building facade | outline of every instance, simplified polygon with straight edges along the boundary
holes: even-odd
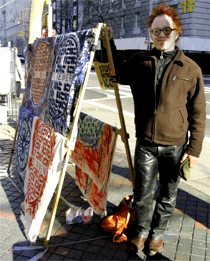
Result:
[[[75,16],[77,19],[77,30],[87,29],[96,26],[98,22],[102,22],[113,28],[114,32],[114,38],[118,49],[127,50],[132,49],[136,50],[138,49],[142,50],[149,49],[150,45],[150,39],[148,30],[146,28],[146,19],[153,7],[162,3],[166,2],[166,5],[175,8],[180,17],[183,27],[183,34],[178,43],[178,47],[187,52],[199,52],[205,54],[210,54],[210,0],[52,0],[53,8],[53,23],[54,27],[60,28],[57,33],[65,32],[65,24],[68,20],[68,32],[74,29]],[[29,20],[30,8],[30,0],[0,0],[0,40],[2,45],[7,46],[10,41],[12,46],[17,46],[21,54],[27,42]],[[58,10],[62,4],[65,8],[65,4],[71,9],[65,14],[67,8]],[[57,26],[59,21],[60,25],[64,20],[63,31],[61,25]]]
[[[84,10],[86,10],[86,14],[84,16],[84,21],[86,18],[86,26],[94,27],[97,22],[104,22],[113,28],[115,42],[118,50],[145,50],[150,48],[150,39],[149,32],[146,28],[146,21],[148,16],[151,12],[152,8],[160,4],[166,3],[166,6],[169,6],[175,9],[178,14],[183,25],[183,33],[178,42],[178,46],[185,52],[185,54],[197,62],[202,69],[204,74],[210,74],[210,0],[98,0],[91,1],[87,1]],[[129,51],[131,55],[133,52]]]
[[[117,47],[121,49],[148,49],[149,32],[146,28],[146,18],[150,13],[152,8],[162,3],[166,3],[166,5],[176,9],[183,25],[183,34],[179,41],[179,45],[183,50],[194,51],[210,51],[210,0],[98,0],[94,0],[92,1],[86,1],[86,7],[83,9],[87,11],[84,16],[87,26],[89,21],[89,26],[94,26],[94,23],[99,22],[105,22],[108,26],[112,26],[114,33],[114,38],[116,41]]]
[[[30,11],[30,0],[13,0],[15,1],[7,0],[0,0],[0,42],[1,46],[5,46],[18,47],[18,49],[19,53],[23,54],[23,49],[27,42],[28,34],[29,19]]]

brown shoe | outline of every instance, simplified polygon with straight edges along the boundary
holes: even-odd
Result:
[[[162,253],[163,247],[163,240],[158,240],[160,241],[153,239],[152,238],[149,242],[149,255],[152,256],[156,255],[158,253]]]
[[[147,239],[148,238],[144,238],[136,236],[136,237],[133,238],[130,243],[130,252],[135,253],[144,249],[144,244]]]

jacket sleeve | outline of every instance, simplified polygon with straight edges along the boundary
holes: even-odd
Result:
[[[110,40],[110,45],[112,53],[115,68],[117,80],[118,83],[126,85],[130,85],[131,77],[131,64],[132,66],[130,59],[128,61],[120,62],[120,60],[117,54],[117,49],[113,39]]]
[[[188,99],[187,108],[188,112],[189,132],[190,130],[189,144],[188,144],[185,152],[192,156],[199,157],[200,153],[201,153],[205,130],[206,110],[206,105],[204,87],[204,83],[201,70],[198,66],[197,73],[198,74],[194,76],[193,86],[189,95]]]

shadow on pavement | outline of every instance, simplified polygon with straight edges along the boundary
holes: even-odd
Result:
[[[163,255],[152,257],[145,257],[142,252],[138,255],[130,255],[128,252],[128,243],[116,244],[112,242],[112,236],[110,236],[100,228],[100,217],[95,214],[91,223],[92,224],[79,224],[67,225],[65,222],[65,212],[68,208],[61,200],[59,206],[53,228],[52,235],[50,239],[49,245],[56,245],[49,248],[47,252],[41,260],[64,260],[62,259],[69,260],[73,259],[80,260],[115,260],[115,258],[122,260],[171,260]],[[88,207],[88,203],[84,201],[78,188],[74,184],[74,180],[69,179],[64,182],[68,184],[63,191],[63,196],[73,204],[79,206]],[[175,219],[179,220],[179,217],[186,215],[195,221],[198,221],[204,225],[199,218],[194,216],[195,212],[189,212],[187,207],[192,205],[180,203],[180,201],[183,202],[183,194],[180,199],[178,196],[176,209],[183,211],[183,215],[178,213]],[[26,258],[32,257],[38,254],[39,250],[29,250],[25,251],[13,252],[14,256],[14,260],[29,260]],[[37,240],[36,245],[42,245],[46,234],[46,230],[50,214],[50,209],[52,206],[52,202],[51,202],[41,228],[42,232]],[[185,193],[185,197],[189,197],[192,202],[199,201],[203,206],[209,205],[204,201],[203,201],[180,189],[179,192]],[[14,245],[14,246],[25,245],[29,245],[28,241],[24,241]],[[170,230],[178,232],[179,227],[176,223],[174,229],[170,225]],[[115,205],[109,202],[108,203],[108,209],[112,209]],[[70,185],[71,189],[67,190]],[[170,248],[169,244],[166,245]]]
[[[117,259],[122,260],[170,260],[164,255],[152,257],[146,257],[142,252],[137,255],[130,255],[128,252],[128,243],[117,244],[112,242],[112,237],[102,230],[100,226],[100,217],[94,214],[91,224],[80,224],[66,225],[65,211],[69,208],[62,200],[60,200],[49,244],[54,246],[49,248],[47,252],[41,260],[70,260],[74,259],[79,260],[113,260]],[[3,229],[7,228],[2,235],[5,235],[5,240],[11,246],[29,246],[30,244],[27,239],[25,223],[20,204],[23,202],[24,198],[21,194],[6,176],[1,176],[1,197],[5,196],[5,199],[1,198],[1,213],[6,215],[2,216],[6,220],[10,219]],[[198,196],[192,194],[179,187],[176,208],[171,220],[169,230],[175,233],[179,233],[186,222],[193,227],[197,223],[209,228],[208,215],[209,204]],[[84,199],[79,189],[75,184],[74,180],[70,175],[66,175],[62,191],[62,195],[67,201],[76,206],[81,206],[85,209],[90,206]],[[39,236],[35,245],[42,245],[46,235],[46,232],[50,217],[53,202],[52,198],[41,227]],[[24,261],[36,255],[40,250],[22,250],[20,251],[13,251],[13,260],[19,260]],[[113,175],[118,174],[129,179],[129,173],[128,168],[113,165],[112,171]],[[8,145],[0,148],[8,150],[8,154],[10,153],[12,141],[5,140],[3,141]],[[109,201],[107,204],[107,212],[110,212],[116,205]],[[15,172],[15,158],[14,156],[11,167],[11,173]],[[17,178],[13,173],[13,181],[18,184]],[[9,260],[6,253],[1,260]],[[114,197],[117,192],[113,190],[111,196]],[[8,162],[4,162],[5,170],[7,167]],[[6,238],[6,231],[11,234]],[[167,242],[167,244],[170,249],[170,242]],[[0,249],[4,246],[3,242]],[[10,158],[7,155],[6,160]]]
[[[1,147],[2,152],[0,155],[1,168],[0,172],[1,192],[2,194],[0,195],[1,199],[1,214],[3,213],[5,220],[9,221],[7,229],[8,233],[7,236],[13,233],[21,234],[17,232],[21,232],[25,239],[26,235],[24,230],[24,226],[23,222],[21,218],[22,210],[20,205],[24,200],[24,196],[20,189],[17,177],[15,177],[15,162],[16,158],[14,153],[10,169],[10,174],[7,173],[10,155],[13,141],[5,139],[2,139],[0,149]],[[5,197],[6,196],[5,200],[1,197]]]
[[[208,214],[209,204],[204,200],[203,200],[198,196],[196,196],[187,191],[187,186],[189,189],[189,187],[186,183],[186,190],[185,190],[181,188],[178,189],[178,193],[176,207],[179,210],[184,213],[185,219],[187,215],[192,220],[188,222],[192,222],[194,221],[210,229],[210,224],[208,221]],[[129,169],[125,167],[121,167],[116,165],[112,165],[112,173],[118,175],[127,179],[131,182],[131,178],[129,173]],[[156,197],[158,192],[158,188],[154,196]],[[158,187],[158,183],[157,181],[157,185]],[[180,187],[182,187],[181,184]]]

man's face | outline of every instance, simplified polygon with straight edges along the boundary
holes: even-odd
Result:
[[[153,35],[151,32],[152,30],[156,28],[163,29],[167,27],[169,27],[172,29],[176,28],[175,27],[172,18],[167,15],[158,15],[154,20],[150,28],[150,34],[152,41],[153,39],[154,47],[161,51],[170,51],[174,50],[175,46],[175,41],[178,37],[178,36],[175,30],[172,31],[169,35],[165,35],[163,31],[162,30],[158,36]]]

